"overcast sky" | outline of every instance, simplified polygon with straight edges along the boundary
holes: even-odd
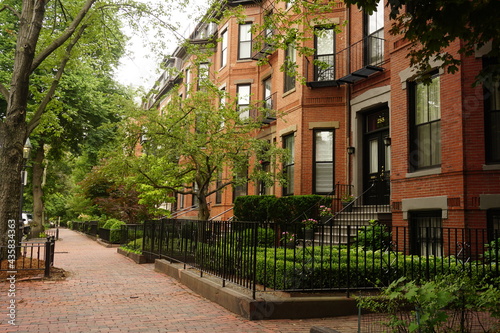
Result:
[[[177,46],[177,42],[170,42],[163,55],[154,55],[146,45],[145,47],[142,39],[146,38],[148,42],[154,42],[154,37],[150,36],[143,37],[136,34],[131,34],[129,30],[128,32],[124,32],[131,37],[127,47],[130,54],[125,56],[121,60],[121,64],[116,73],[115,77],[121,83],[127,86],[131,85],[135,87],[143,87],[147,90],[151,89],[155,81],[161,74],[158,70],[162,58],[172,53]],[[179,31],[189,30],[194,22],[188,18],[189,14],[194,14],[184,11],[180,11],[172,15],[176,22],[168,22],[174,24],[179,22],[182,27]],[[194,4],[188,8],[196,8],[196,6],[207,6],[207,1],[199,0],[190,0]],[[144,0],[145,2],[150,1],[163,1],[161,0]],[[175,40],[170,32],[171,38],[167,39]]]

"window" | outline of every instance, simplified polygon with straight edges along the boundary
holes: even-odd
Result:
[[[286,161],[283,167],[285,178],[287,182],[283,189],[283,195],[293,195],[294,191],[294,134],[293,134],[283,137],[283,148],[289,151],[289,156]]]
[[[490,209],[488,212],[488,220],[487,224],[488,232],[488,242],[495,240],[500,238],[500,209]]]
[[[248,191],[247,186],[248,185],[245,181],[245,183],[233,186],[233,203],[235,199],[236,198],[240,196],[246,196]],[[248,173],[246,169],[245,171],[241,171],[236,175],[234,176],[238,179],[242,179],[246,180],[248,177]]]
[[[414,83],[410,90],[411,95],[410,98],[411,114],[410,135],[411,140],[410,149],[410,171],[416,171],[420,169],[432,167],[438,167],[441,163],[441,129],[440,120],[441,116],[440,101],[440,81],[439,76],[435,76],[431,79],[431,83],[427,85],[422,83]]]
[[[185,196],[186,195],[178,193],[178,203],[179,207],[177,208],[182,209],[185,207]]]
[[[486,162],[493,164],[500,163],[500,81],[489,81],[484,84],[485,100],[484,98],[485,116],[486,158]],[[491,59],[483,59],[483,68],[491,64],[498,64],[498,60],[495,61]]]
[[[333,27],[331,28],[316,28],[315,36],[315,63],[314,61],[315,69],[315,81],[328,81],[335,80],[335,31]]]
[[[217,176],[216,185],[216,189],[218,189],[216,192],[216,196],[215,203],[217,204],[221,204],[222,202],[222,189],[220,189],[222,185],[222,172],[219,172]]]
[[[226,30],[224,30],[221,35],[221,68],[225,66],[226,66],[227,62],[228,54],[228,31]]]
[[[208,80],[209,75],[208,74],[209,68],[209,64],[207,63],[200,63],[198,67],[198,90],[200,89],[203,84],[204,81]]]
[[[334,189],[334,130],[314,130],[314,194],[326,194],[331,193]]]
[[[189,97],[189,93],[191,85],[191,72],[189,68],[185,70],[185,95],[187,99]]]
[[[384,1],[379,1],[376,10],[370,15],[365,15],[365,31],[366,39],[365,43],[366,53],[366,58],[365,60],[366,64],[372,64],[379,63],[383,59],[384,47],[384,28]]]
[[[249,84],[242,84],[237,86],[237,99],[238,105],[237,105],[241,120],[242,119],[246,119],[249,117],[250,103],[251,85]]]
[[[273,105],[271,85],[271,77],[270,77],[263,81],[263,86],[264,90],[263,95],[264,99],[264,103],[263,107],[269,110],[273,109]]]
[[[411,250],[413,255],[430,256],[430,255],[437,256],[443,256],[443,243],[441,210],[437,210],[435,211],[428,211],[410,212],[410,216]]]
[[[249,59],[251,58],[252,46],[252,34],[251,30],[252,24],[250,23],[246,23],[244,24],[240,24],[239,27],[239,42],[238,59]]]
[[[285,62],[284,67],[285,71],[284,76],[284,91],[285,93],[295,88],[295,74],[297,65],[296,64],[296,52],[294,44],[289,44],[285,52]]]

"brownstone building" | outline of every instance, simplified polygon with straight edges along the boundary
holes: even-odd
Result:
[[[244,107],[261,100],[269,111],[263,118],[260,137],[290,150],[293,157],[282,165],[289,181],[286,186],[276,185],[270,188],[251,183],[245,188],[233,188],[213,196],[211,209],[213,218],[226,219],[232,217],[231,206],[236,195],[274,194],[278,196],[312,194],[340,196],[339,187],[348,188],[356,198],[356,208],[375,207],[375,214],[395,226],[413,226],[452,228],[487,228],[491,231],[500,229],[500,90],[498,82],[473,87],[476,75],[489,60],[487,47],[477,51],[474,57],[461,57],[462,64],[458,73],[449,75],[433,64],[431,84],[418,82],[407,58],[408,44],[399,36],[389,35],[388,9],[381,3],[377,11],[371,15],[341,2],[333,4],[329,13],[323,15],[323,25],[314,26],[317,33],[305,44],[315,49],[314,55],[304,56],[294,48],[254,47],[252,25],[259,24],[277,8],[287,10],[295,4],[275,1],[239,1],[227,3],[244,6],[245,20],[230,18],[217,25],[213,23],[200,23],[189,39],[202,44],[214,35],[217,41],[214,54],[204,66],[208,71],[210,79],[237,99],[245,117],[256,117],[252,110]],[[180,93],[186,95],[197,73],[189,69],[190,55],[180,46],[166,65],[179,69],[179,75],[163,74],[148,107],[155,102],[168,103],[168,90],[176,83],[180,84]],[[286,59],[297,66],[297,72],[305,78],[305,84],[280,70]],[[177,210],[192,206],[191,198],[178,196]],[[456,41],[448,50],[457,54],[461,41]],[[260,66],[257,59],[267,57],[268,63]],[[339,32],[331,26],[346,23]],[[318,66],[316,60],[322,61],[323,66]],[[442,250],[428,250],[436,254]]]

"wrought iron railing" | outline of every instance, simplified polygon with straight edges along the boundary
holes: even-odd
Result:
[[[377,68],[382,67],[387,60],[386,55],[386,40],[375,36],[368,36],[360,40],[332,55],[315,57],[313,61],[307,60],[305,68],[305,75],[307,83],[316,82],[336,82],[336,84],[342,84],[348,82],[341,80],[352,73],[367,67],[372,68]]]
[[[415,237],[416,229],[407,227],[389,227],[377,222],[364,226],[317,224],[311,232],[301,223],[277,224],[269,222],[206,221],[165,219],[145,222],[142,253],[151,259],[159,258],[181,263],[198,269],[200,274],[207,273],[220,277],[225,285],[227,280],[253,290],[254,297],[258,286],[260,291],[324,291],[341,290],[349,292],[353,290],[372,289],[378,287],[377,281],[385,285],[402,277],[412,280],[430,280],[440,275],[461,272],[478,276],[500,276],[500,240],[487,245],[490,238],[498,239],[500,234],[489,235],[487,229],[440,228],[433,231],[441,237],[439,256],[428,253],[416,255],[410,241]]]
[[[14,275],[21,271],[36,270],[44,271],[44,277],[50,277],[50,268],[53,267],[55,250],[55,237],[50,236],[45,239],[47,240],[21,242],[20,244],[13,246],[4,246],[0,247],[0,273],[6,273],[9,275]]]

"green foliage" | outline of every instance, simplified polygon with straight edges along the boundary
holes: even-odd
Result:
[[[126,224],[125,223],[117,219],[111,218],[112,219],[108,219],[104,225],[101,227],[104,229],[119,229],[122,224]],[[113,227],[116,225],[116,228]]]
[[[142,254],[143,238],[138,238],[138,239],[131,241],[128,243],[119,247],[126,251],[135,253],[140,254]]]
[[[500,264],[500,238],[490,242],[489,244],[485,244],[486,251],[484,252],[483,256],[486,261],[489,262]]]
[[[455,273],[455,274],[438,277],[434,280],[423,283],[419,283],[401,278],[390,284],[379,297],[363,297],[357,299],[359,306],[368,310],[389,314],[387,326],[398,332],[468,332],[472,312],[484,312],[489,313],[494,317],[498,318],[500,301],[498,297],[500,293],[499,284],[488,283],[481,279],[470,277],[466,274]],[[462,318],[458,322],[450,320],[452,318]]]
[[[356,245],[366,250],[372,251],[383,250],[390,250],[390,243],[392,238],[387,226],[381,223],[377,220],[369,220],[370,226],[359,228],[356,240]]]
[[[233,209],[235,218],[239,221],[269,221],[271,216],[273,215],[273,210],[275,207],[278,199],[273,195],[251,195],[247,196],[240,196],[235,199],[234,205]]]

